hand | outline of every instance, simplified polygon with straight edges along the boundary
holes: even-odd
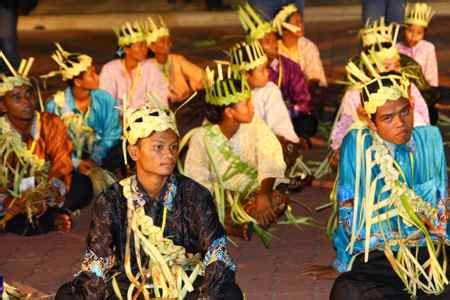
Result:
[[[57,231],[68,232],[71,230],[72,226],[72,221],[70,217],[67,213],[61,213],[63,214],[58,214],[55,219],[54,224],[55,228]]]
[[[96,167],[96,163],[94,161],[90,160],[81,160],[79,165],[78,166],[78,171],[82,174],[88,176],[89,173],[91,169]]]
[[[271,206],[270,200],[267,194],[263,193],[257,195],[255,205],[256,203],[256,216],[258,223],[264,227],[267,227],[270,223],[274,221],[276,217]]]
[[[332,266],[326,265],[310,265],[305,268],[305,269],[301,274],[305,276],[310,276],[314,280],[335,280],[340,274],[339,272],[335,270]]]

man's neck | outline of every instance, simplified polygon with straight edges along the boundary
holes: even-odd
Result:
[[[25,139],[31,135],[31,130],[33,123],[33,119],[27,120],[19,119],[12,117],[8,116],[8,119],[14,129],[18,131],[21,136]]]
[[[286,34],[284,36],[283,34],[282,42],[286,48],[287,47],[289,49],[296,47],[297,47],[298,39],[298,37],[294,35]]]
[[[129,74],[132,74],[132,71],[137,67],[138,63],[138,61],[134,59],[127,56],[124,58],[124,62],[125,68]]]
[[[157,198],[160,194],[163,188],[167,181],[168,177],[169,176],[163,176],[152,173],[145,172],[145,171],[138,167],[137,170],[137,178],[139,182],[143,187],[147,194],[152,198]]]
[[[162,65],[166,64],[168,61],[168,57],[170,57],[166,54],[155,54],[155,58],[158,63]]]
[[[79,87],[73,87],[72,90],[72,95],[73,95],[76,107],[82,112],[84,112],[88,109],[90,102],[90,90]]]
[[[219,122],[219,127],[220,129],[227,139],[231,139],[236,133],[238,130],[241,124],[232,119],[224,119],[220,124]]]

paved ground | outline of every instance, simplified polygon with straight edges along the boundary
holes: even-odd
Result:
[[[306,264],[327,264],[331,262],[333,254],[330,244],[322,231],[311,228],[305,228],[301,231],[294,228],[279,225],[276,229],[279,239],[275,240],[270,251],[266,250],[256,238],[250,243],[239,242],[239,247],[230,247],[238,265],[238,282],[250,299],[327,299],[331,285],[329,281],[316,282],[300,275]],[[0,236],[0,272],[4,275],[6,280],[24,287],[35,292],[35,297],[53,294],[59,285],[70,278],[72,273],[76,271],[89,220],[89,211],[85,211],[76,229],[70,234],[53,233],[43,236],[23,238],[10,235]],[[25,31],[20,34],[23,56],[35,56],[37,60],[33,73],[39,75],[56,67],[49,57],[52,47],[51,42],[60,40],[65,48],[76,51],[84,51],[93,56],[99,66],[110,59],[114,50],[114,38],[112,32],[87,32],[83,31],[67,32]],[[330,81],[341,79],[346,58],[357,53],[356,22],[307,24],[308,36],[318,44]],[[178,29],[173,32],[175,42],[174,49],[203,65],[213,58],[223,58],[222,50],[242,38],[240,27],[216,28],[212,27],[207,29]],[[437,47],[441,74],[441,82],[446,85],[450,84],[450,25],[450,18],[438,18],[429,30],[429,39],[433,41]],[[329,191],[325,189],[311,188],[294,197],[312,208],[327,201]],[[321,223],[326,223],[328,212],[311,214]],[[49,90],[53,91],[59,86],[55,81],[49,81]],[[307,154],[316,159],[322,155],[317,150]],[[295,208],[301,214],[307,214],[304,208]]]

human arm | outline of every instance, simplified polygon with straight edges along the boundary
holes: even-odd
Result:
[[[435,47],[434,45],[430,44],[430,48],[426,59],[426,64],[425,64],[423,72],[425,77],[427,81],[430,86],[435,87],[439,86],[438,66]]]
[[[194,215],[192,219],[194,223],[194,227],[198,230],[199,243],[202,253],[204,253],[203,260],[206,267],[205,272],[205,277],[204,282],[200,289],[203,295],[212,298],[210,299],[225,300],[226,291],[235,284],[235,265],[227,249],[227,237],[223,227],[219,220],[214,202],[210,193],[205,189],[195,184],[191,184],[191,190],[193,202]]]

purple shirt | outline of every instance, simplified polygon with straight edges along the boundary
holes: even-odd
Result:
[[[280,55],[278,58],[272,61],[269,67],[269,79],[280,87],[284,100],[292,116],[295,116],[298,112],[305,113],[310,113],[312,109],[311,97],[308,88],[306,78],[299,65],[290,59]],[[280,74],[280,68],[281,70],[281,77]]]

